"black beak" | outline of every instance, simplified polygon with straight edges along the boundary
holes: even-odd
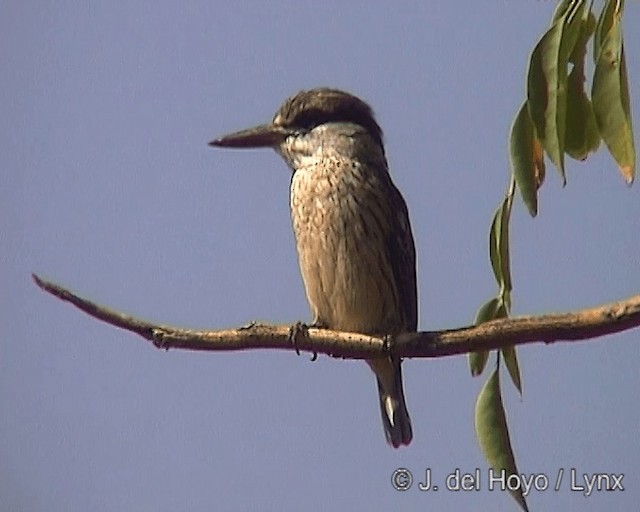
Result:
[[[290,130],[274,124],[265,124],[226,135],[212,141],[208,144],[212,146],[238,148],[274,147],[281,143],[287,136],[291,134]]]

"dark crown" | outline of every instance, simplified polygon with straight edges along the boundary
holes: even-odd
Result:
[[[344,122],[353,123],[365,128],[374,139],[382,146],[382,130],[376,121],[372,110],[370,106],[355,96],[340,90],[328,88],[318,88],[307,91],[302,91],[288,98],[276,114],[273,120],[284,126],[299,128],[308,130],[325,123],[334,122]]]

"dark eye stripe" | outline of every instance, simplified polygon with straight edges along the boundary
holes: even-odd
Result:
[[[320,88],[308,91],[303,91],[289,98],[281,108],[276,116],[282,124],[295,128],[310,130],[319,125],[331,122],[347,122],[359,125],[366,129],[382,146],[382,133],[369,106],[358,98],[348,93],[333,89]]]
[[[366,128],[370,128],[371,122],[371,118],[361,115],[361,113],[356,111],[326,111],[319,109],[310,109],[299,113],[292,121],[292,125],[302,128],[310,129],[321,124],[332,122],[350,122],[361,125]]]

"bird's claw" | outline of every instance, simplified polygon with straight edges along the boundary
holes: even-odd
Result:
[[[238,330],[242,331],[245,330],[250,330],[256,326],[257,325],[258,325],[256,321],[250,321],[249,323],[245,325],[238,328]]]
[[[388,334],[385,334],[383,338],[383,351],[388,354],[389,354],[390,358],[392,354],[392,348],[394,339],[392,335]]]
[[[302,334],[302,335],[306,336],[308,331],[308,326],[300,321],[298,321],[292,325],[289,330],[289,340],[294,346],[297,355],[300,355],[300,351],[298,347],[298,336]]]

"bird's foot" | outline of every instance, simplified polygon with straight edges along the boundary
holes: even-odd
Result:
[[[300,351],[298,347],[298,338],[300,335],[305,336],[307,335],[309,327],[304,323],[300,321],[298,321],[292,325],[289,330],[289,340],[294,346],[297,355],[300,355]]]
[[[383,338],[383,351],[387,354],[388,354],[391,359],[393,359],[394,340],[394,336],[389,334],[385,334]]]
[[[289,332],[289,338],[290,342],[294,345],[297,356],[301,354],[298,346],[298,342],[299,336],[307,336],[309,328],[323,328],[325,327],[316,322],[310,325],[308,325],[302,322],[298,321],[290,327]],[[315,361],[318,355],[316,351],[313,351],[311,361]]]

